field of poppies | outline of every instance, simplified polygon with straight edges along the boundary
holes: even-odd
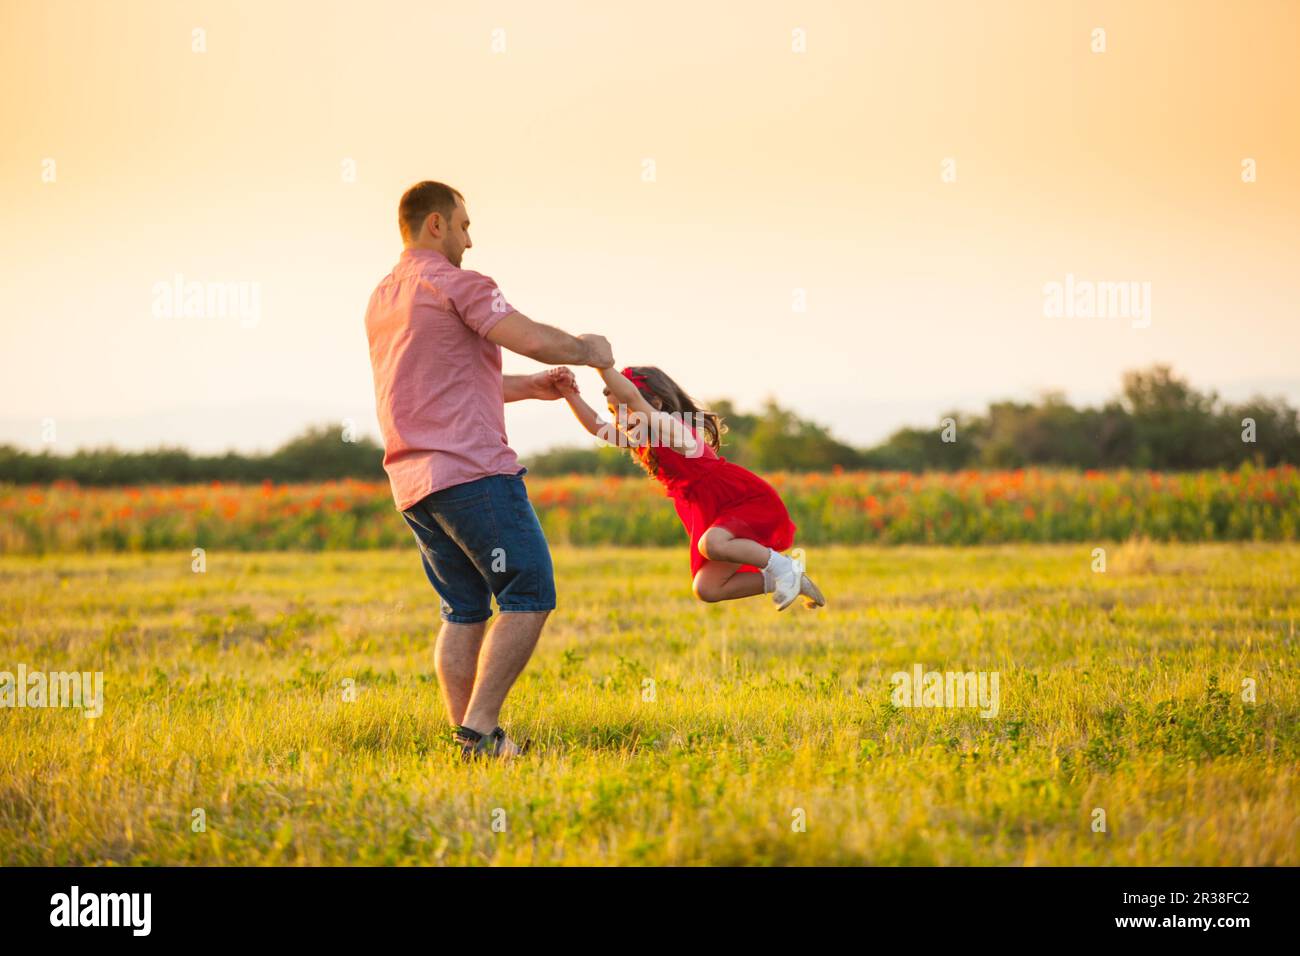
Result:
[[[969,545],[1014,542],[1115,541],[1138,535],[1161,541],[1295,541],[1300,531],[1300,470],[1290,466],[1264,470],[1247,466],[1239,470],[1172,474],[1140,471],[1088,472],[1021,470],[1000,472],[779,474],[766,476],[784,498],[799,529],[799,544],[916,544]],[[386,482],[341,481],[314,484],[200,485],[88,488],[61,481],[48,486],[0,485],[0,553],[137,552],[205,547],[239,550],[319,550],[384,548],[408,543],[409,531],[396,514]],[[683,532],[671,504],[650,479],[574,476],[528,480],[529,493],[552,544],[673,545],[683,541]]]

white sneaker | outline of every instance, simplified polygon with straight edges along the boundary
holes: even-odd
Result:
[[[772,597],[779,610],[785,610],[800,596],[802,572],[789,557],[773,551],[769,563],[770,573],[766,568],[764,572],[765,582],[770,581]]]
[[[816,608],[825,606],[825,598],[821,591],[809,577],[805,573],[801,575],[800,593],[805,597],[805,607],[812,608]]]

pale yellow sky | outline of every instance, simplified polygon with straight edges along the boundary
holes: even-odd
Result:
[[[620,363],[660,364],[694,394],[754,404],[769,394],[864,445],[902,424],[928,424],[944,410],[1058,386],[1080,401],[1112,395],[1123,370],[1158,360],[1231,395],[1260,386],[1300,401],[1300,229],[1300,4],[1292,2],[988,3],[606,3],[54,2],[11,0],[0,8],[2,275],[0,279],[0,439],[39,448],[42,420],[54,419],[60,451],[85,442],[267,448],[310,422],[374,419],[362,317],[369,293],[400,253],[394,210],[402,189],[423,177],[448,181],[468,196],[475,244],[463,264],[493,276],[514,306],[544,322],[608,335]],[[1043,286],[1066,279],[1150,282],[1150,327],[1122,318],[1045,318]],[[157,283],[243,283],[260,294],[257,317],[155,318]],[[584,439],[561,405],[510,407],[511,442],[522,451]],[[1242,182],[1244,158],[1256,160],[1257,182]],[[1105,29],[1106,52],[1091,52],[1093,29]],[[806,30],[806,53],[792,51],[793,30]],[[643,160],[655,161],[655,182],[643,181]],[[535,367],[509,356],[509,372]]]

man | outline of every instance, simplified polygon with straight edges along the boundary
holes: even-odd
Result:
[[[527,399],[560,399],[559,385],[573,383],[572,371],[561,366],[531,375],[501,375],[502,347],[549,365],[579,364],[602,368],[614,365],[610,344],[600,335],[576,336],[533,321],[508,304],[491,278],[460,267],[464,251],[472,247],[464,196],[442,183],[426,181],[409,188],[399,203],[399,224],[405,248],[397,265],[372,294],[365,319],[388,476],[396,504],[416,537],[427,577],[440,596],[442,624],[435,646],[435,664],[456,741],[465,755],[513,756],[521,751],[498,724],[505,697],[532,654],[556,596],[548,546],[526,492],[518,459],[507,443],[503,403]],[[488,630],[493,595],[501,614]]]

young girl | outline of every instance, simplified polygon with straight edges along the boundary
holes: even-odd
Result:
[[[693,591],[701,601],[714,602],[770,593],[782,611],[803,594],[807,608],[825,606],[824,596],[799,565],[781,552],[792,545],[796,528],[777,492],[765,480],[716,454],[724,427],[718,415],[703,410],[667,375],[657,367],[637,366],[622,370],[601,369],[606,399],[616,421],[606,424],[573,388],[560,388],[576,417],[589,433],[630,451],[643,468],[664,487],[690,537]],[[695,426],[703,426],[703,440]]]

